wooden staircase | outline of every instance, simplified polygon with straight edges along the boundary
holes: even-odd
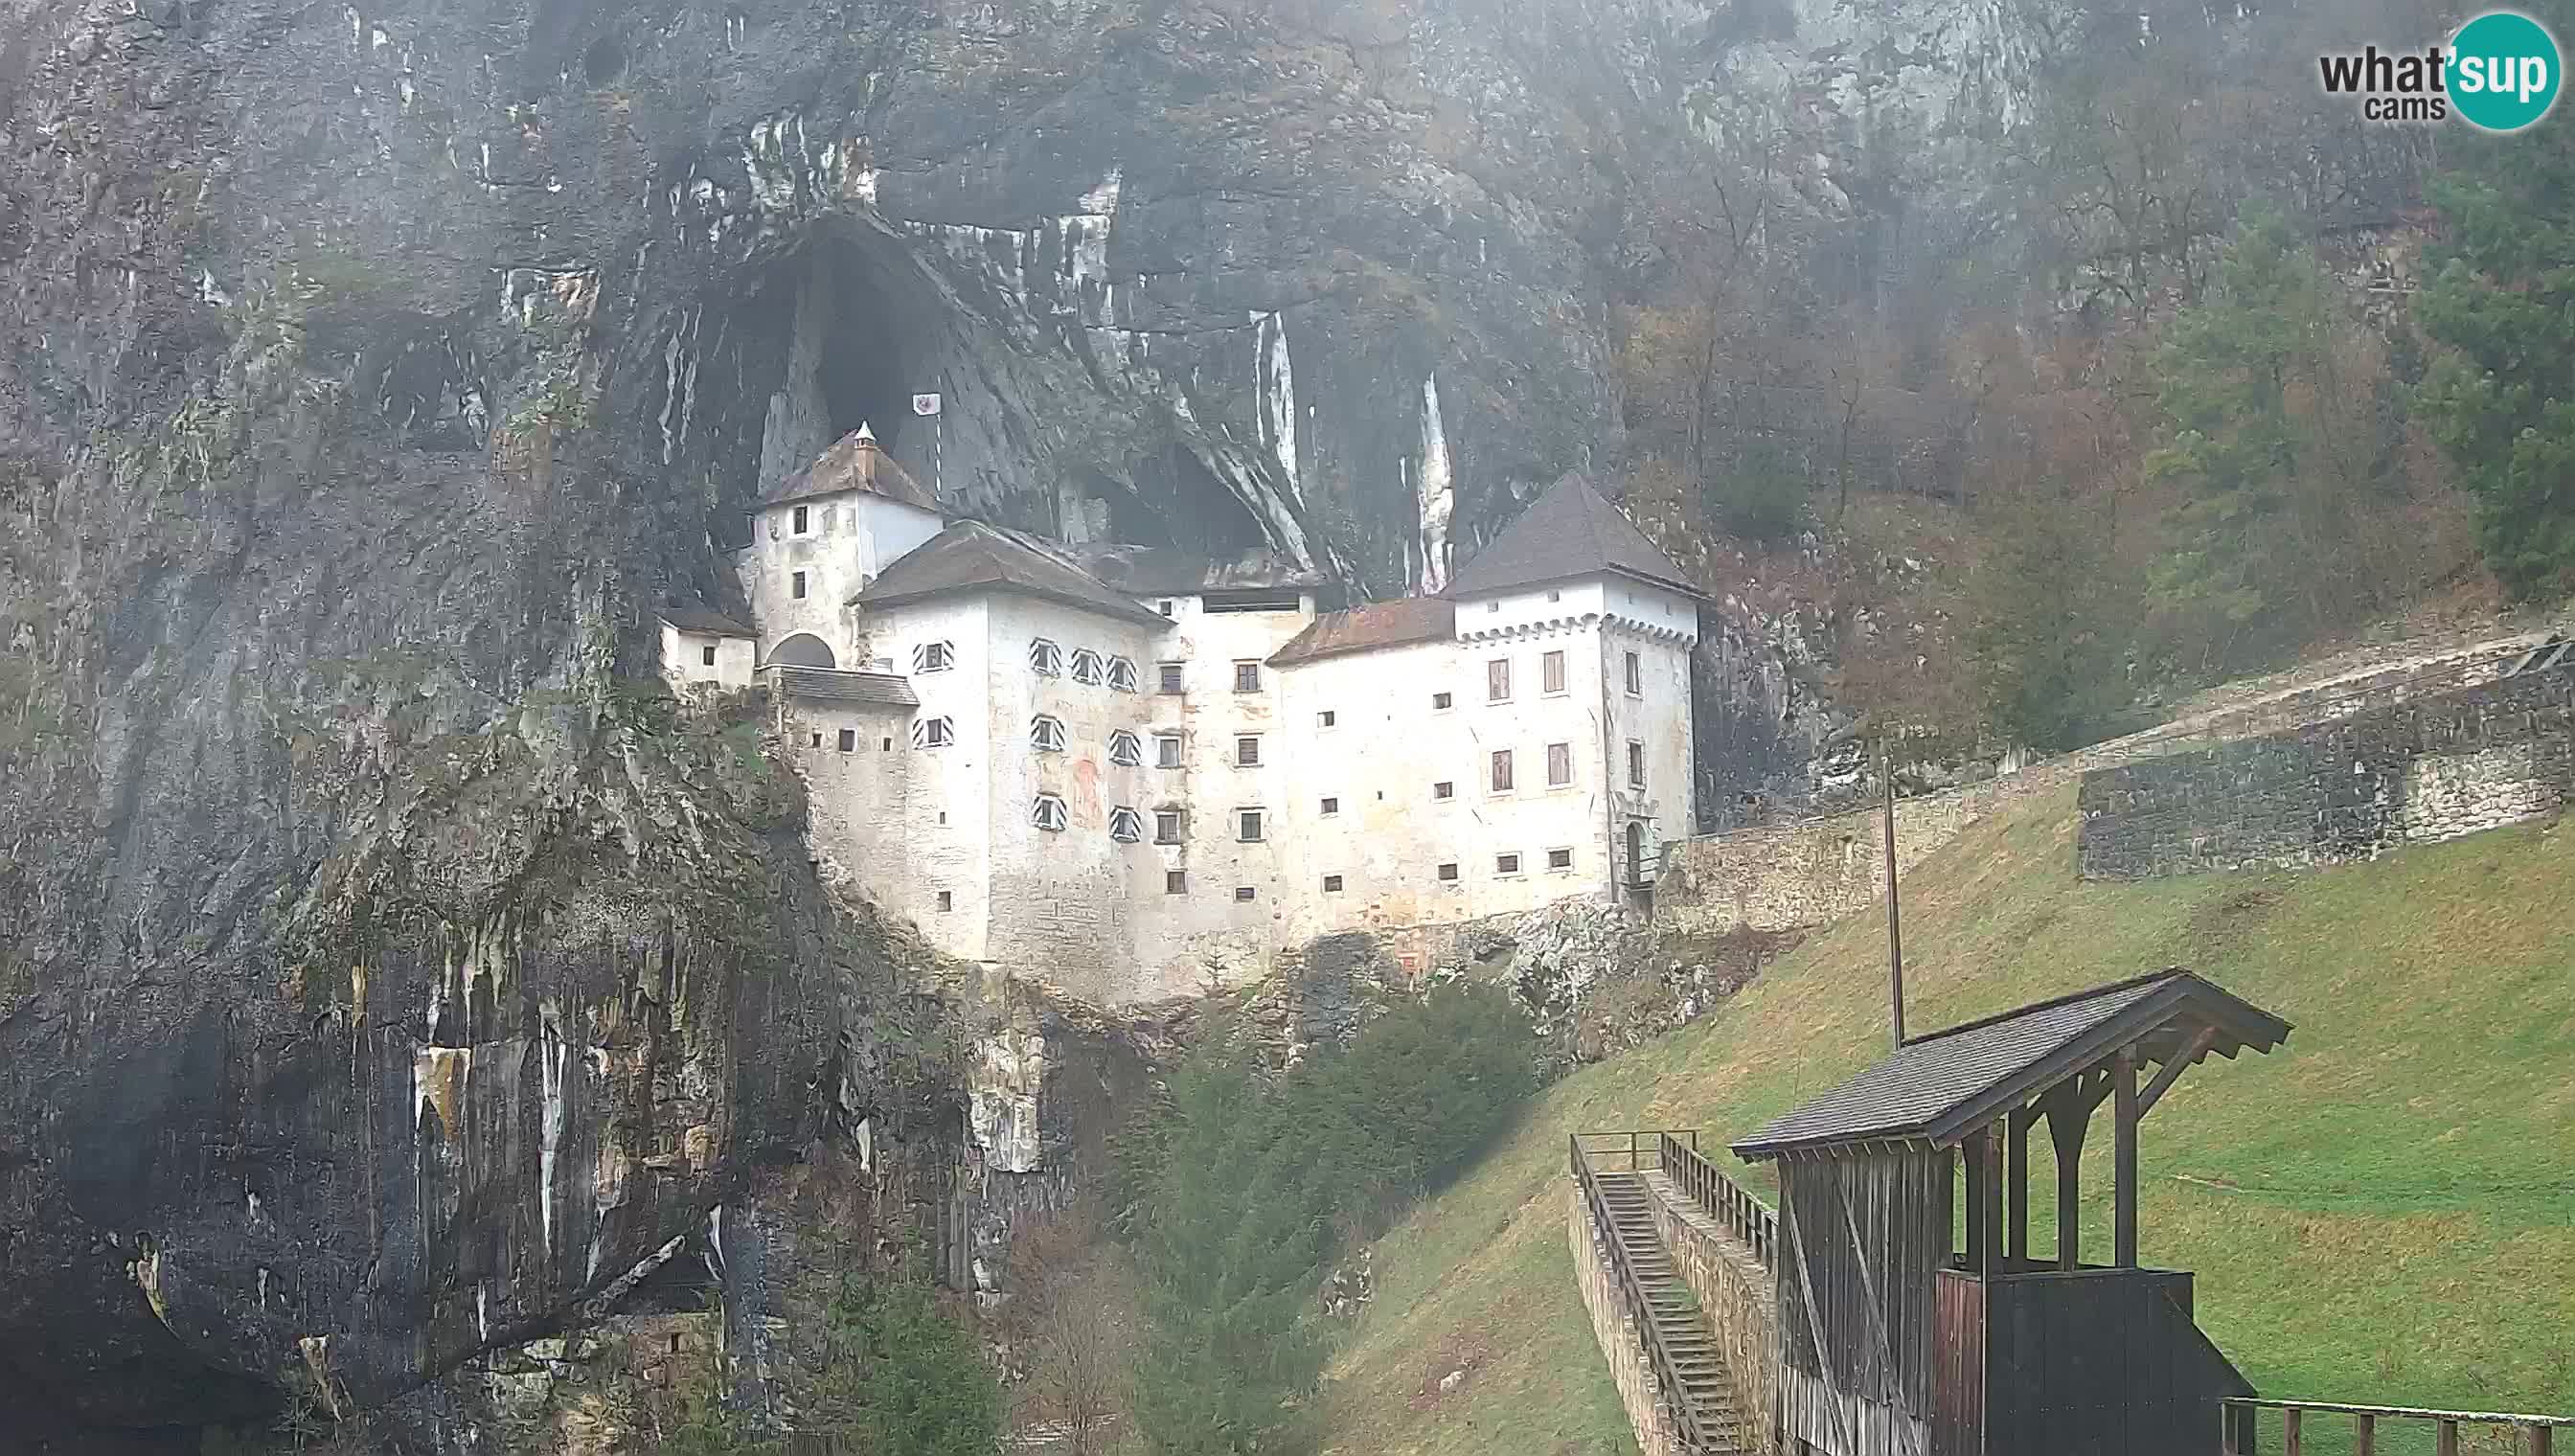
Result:
[[[1643,1292],[1652,1329],[1646,1335],[1667,1354],[1680,1388],[1665,1395],[1686,1404],[1689,1418],[1682,1423],[1684,1431],[1694,1426],[1700,1438],[1696,1449],[1705,1456],[1741,1456],[1746,1449],[1743,1426],[1714,1336],[1691,1291],[1675,1274],[1651,1209],[1656,1195],[1639,1172],[1596,1172],[1593,1176],[1610,1223],[1609,1233],[1618,1243]]]

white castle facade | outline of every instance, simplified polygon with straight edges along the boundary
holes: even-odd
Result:
[[[1698,602],[1679,571],[1585,481],[1569,475],[1533,504],[1439,595],[1318,614],[1313,577],[1263,557],[1224,563],[1165,549],[1072,546],[971,521],[954,521],[862,431],[768,492],[739,565],[753,624],[694,609],[663,614],[663,671],[682,690],[765,686],[811,793],[814,853],[945,951],[1107,1003],[1160,999],[1259,979],[1277,953],[1333,931],[1405,932],[1631,889],[1663,839],[1686,834],[1692,814],[1690,657]]]

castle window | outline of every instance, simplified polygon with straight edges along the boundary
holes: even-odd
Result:
[[[938,892],[937,901],[939,911],[946,912],[953,910],[953,891],[943,890]]]
[[[1439,863],[1436,867],[1436,876],[1438,880],[1445,882],[1452,882],[1458,879],[1458,866],[1454,861]]]
[[[1137,843],[1143,839],[1143,823],[1141,814],[1134,807],[1120,806],[1112,810],[1109,821],[1111,837],[1120,843]]]
[[[1108,685],[1115,691],[1133,694],[1139,691],[1139,678],[1137,666],[1131,659],[1121,656],[1110,659],[1108,666]]]
[[[1435,782],[1432,786],[1432,795],[1434,799],[1443,800],[1454,798],[1454,781],[1442,780]]]
[[[1240,693],[1256,693],[1262,690],[1261,667],[1259,661],[1240,661],[1235,664],[1235,692]]]
[[[1257,889],[1253,886],[1238,886],[1235,891],[1235,899],[1240,902],[1247,902],[1255,900],[1257,895]]]
[[[1509,792],[1513,787],[1513,767],[1511,750],[1494,750],[1490,756],[1490,790],[1496,793]]]
[[[1561,650],[1544,653],[1541,660],[1542,678],[1542,693],[1550,695],[1560,695],[1567,692],[1564,654]]]
[[[1553,743],[1546,746],[1546,761],[1547,781],[1549,786],[1568,786],[1573,779],[1569,743]]]
[[[1112,762],[1122,766],[1139,766],[1142,762],[1142,745],[1138,735],[1129,730],[1119,729],[1112,733],[1109,740],[1109,749]]]
[[[714,645],[708,645],[701,648],[701,657],[702,665],[708,667],[716,667],[718,655],[718,648]]]
[[[1156,822],[1155,843],[1167,845],[1177,845],[1183,841],[1186,814],[1181,809],[1166,808],[1156,810],[1155,817]]]
[[[1183,766],[1183,738],[1178,734],[1156,733],[1157,767],[1175,770]]]
[[[1182,695],[1185,691],[1185,664],[1178,662],[1164,662],[1159,665],[1160,692],[1165,695]]]
[[[1624,672],[1625,692],[1631,696],[1642,696],[1640,656],[1633,651],[1624,653]]]
[[[1323,711],[1318,714],[1318,728],[1327,729],[1336,726],[1336,713],[1332,711]]]
[[[1560,590],[1551,590],[1547,592],[1547,601],[1551,604],[1561,601]]]
[[[807,573],[799,571],[792,575],[791,584],[792,598],[800,600],[807,598]]]
[[[1066,746],[1066,733],[1063,722],[1051,716],[1041,715],[1033,719],[1030,731],[1031,747],[1042,752],[1063,752]]]
[[[1186,870],[1166,870],[1166,894],[1186,894],[1187,882]]]
[[[810,527],[809,508],[801,505],[793,508],[792,533],[799,535],[808,534]]]
[[[1325,893],[1337,893],[1343,890],[1343,876],[1337,874],[1323,875],[1322,888]]]
[[[1163,599],[1158,602],[1158,613],[1167,618],[1171,618],[1175,616],[1176,603],[1170,599]]]
[[[1502,853],[1495,856],[1495,874],[1500,875],[1515,875],[1520,872],[1520,856],[1516,853]]]
[[[848,728],[839,729],[837,744],[838,750],[842,752],[850,752],[855,750],[856,744],[856,733],[854,729]]]
[[[1572,866],[1573,850],[1567,846],[1547,850],[1547,867],[1551,870],[1569,870]]]
[[[1049,640],[1041,638],[1033,641],[1030,650],[1030,665],[1034,674],[1043,677],[1061,677],[1064,670],[1063,652],[1060,646]]]
[[[1511,695],[1511,683],[1510,664],[1507,658],[1489,660],[1487,666],[1488,702],[1496,703],[1509,701]]]
[[[914,722],[911,727],[911,743],[916,748],[948,747],[954,740],[953,719],[942,717]]]
[[[1239,837],[1242,842],[1261,842],[1265,836],[1265,811],[1257,808],[1239,809]]]
[[[1075,651],[1072,660],[1072,677],[1078,683],[1090,686],[1099,686],[1104,680],[1104,667],[1102,658],[1097,652],[1087,649]]]
[[[1628,782],[1633,786],[1644,787],[1646,779],[1644,756],[1644,745],[1639,740],[1627,740],[1626,749]]]
[[[1060,832],[1067,828],[1069,816],[1065,802],[1060,796],[1052,794],[1039,794],[1033,804],[1031,823],[1040,829]]]
[[[1432,694],[1432,708],[1434,712],[1445,711],[1449,710],[1453,704],[1453,694],[1446,692],[1441,692]]]
[[[1338,813],[1339,805],[1337,797],[1323,797],[1320,801],[1320,815],[1331,816]]]
[[[1261,738],[1257,735],[1240,735],[1237,740],[1236,761],[1237,766],[1258,766],[1261,762]]]
[[[923,674],[950,671],[955,667],[955,652],[953,644],[942,641],[916,645],[911,653],[914,673]]]

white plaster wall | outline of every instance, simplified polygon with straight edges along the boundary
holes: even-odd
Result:
[[[993,884],[994,767],[998,754],[1017,739],[998,739],[990,686],[992,648],[989,604],[982,598],[915,603],[870,615],[865,626],[883,656],[892,657],[922,703],[902,724],[894,750],[908,757],[897,778],[896,838],[877,840],[903,851],[866,872],[870,883],[884,885],[883,903],[917,921],[935,945],[950,954],[977,961],[989,959]],[[953,645],[956,667],[942,673],[910,674],[912,646],[936,640]],[[945,748],[913,748],[909,739],[913,722],[942,717],[953,720],[956,738]],[[943,913],[936,906],[940,891],[952,894],[952,907]]]
[[[829,644],[841,669],[865,668],[857,653],[856,613],[847,603],[890,564],[935,537],[944,526],[938,514],[870,493],[854,492],[765,508],[755,516],[753,543],[739,555],[737,566],[757,619],[762,663],[785,637],[808,632]],[[793,532],[794,509],[800,505],[808,508],[808,532]],[[798,570],[807,573],[807,595],[799,600],[793,594],[793,577]],[[908,671],[909,664],[898,662],[897,671]]]
[[[1458,701],[1469,728],[1469,779],[1458,786],[1471,807],[1456,848],[1469,886],[1465,914],[1478,916],[1525,910],[1573,894],[1602,891],[1607,827],[1604,781],[1601,658],[1596,624],[1525,633],[1497,641],[1460,643],[1454,649],[1469,692]],[[1571,784],[1551,787],[1546,781],[1546,745],[1567,743],[1573,769]],[[1511,698],[1495,704],[1487,699],[1488,664],[1499,657],[1511,663]],[[1499,794],[1490,788],[1490,754],[1500,748],[1513,752],[1513,787]],[[1555,695],[1543,692],[1543,654],[1565,653],[1565,688]],[[1574,863],[1564,871],[1546,869],[1546,850],[1571,847]],[[1503,852],[1521,855],[1517,874],[1502,873],[1495,862]]]
[[[1457,633],[1463,639],[1489,632],[1507,631],[1600,615],[1603,611],[1606,588],[1600,579],[1558,582],[1498,595],[1487,594],[1459,599],[1456,613]]]
[[[1648,634],[1613,619],[1601,631],[1599,669],[1609,728],[1606,758],[1609,770],[1611,831],[1622,843],[1627,821],[1640,819],[1647,826],[1642,841],[1649,861],[1663,840],[1686,838],[1692,824],[1691,722],[1688,643],[1658,632]],[[1641,790],[1628,783],[1626,744],[1630,739],[1643,742],[1647,781]],[[1641,694],[1625,692],[1624,654],[1638,654]]]
[[[827,865],[860,885],[869,898],[899,916],[936,930],[935,895],[927,893],[928,879],[913,872],[936,821],[937,773],[924,774],[932,788],[916,787],[915,767],[938,767],[909,745],[910,710],[793,699],[780,707],[779,724],[789,756],[809,787],[811,847]],[[853,748],[841,751],[838,734],[845,729],[852,733]]]
[[[661,624],[661,662],[663,675],[675,690],[747,688],[752,685],[756,661],[754,641],[715,634],[682,631],[665,622]],[[703,650],[712,644],[717,650],[716,664],[711,667],[703,662]]]

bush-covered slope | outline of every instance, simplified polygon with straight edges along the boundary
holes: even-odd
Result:
[[[2214,876],[2131,884],[2082,884],[2073,877],[2071,790],[1980,825],[1906,877],[1908,1024],[1932,1029],[2032,999],[2177,963],[2192,966],[2297,1025],[2280,1052],[2194,1068],[2157,1107],[2142,1132],[2142,1247],[2147,1262],[2197,1270],[2200,1323],[2266,1394],[2492,1409],[2575,1409],[2575,828],[2541,822],[2317,873]],[[1879,1055],[1886,1037],[1883,918],[1869,914],[1815,938],[1703,1023],[1581,1072],[1551,1090],[1477,1168],[1378,1244],[1378,1296],[1334,1362],[1326,1398],[1337,1452],[1467,1453],[1503,1438],[1517,1451],[1624,1452],[1633,1446],[1580,1308],[1560,1230],[1566,1130],[1697,1125],[1720,1143]],[[2109,1138],[2091,1139],[2085,1246],[2106,1248]],[[2032,1142],[2033,1242],[2048,1239],[2053,1170],[2042,1137]],[[1435,1381],[1463,1365],[1469,1374],[1443,1396]]]

